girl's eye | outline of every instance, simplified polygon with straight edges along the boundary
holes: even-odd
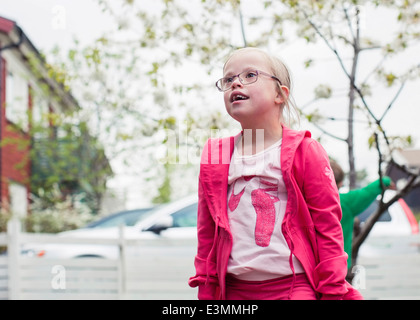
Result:
[[[251,71],[246,74],[246,78],[252,78],[257,76],[257,73],[253,71]]]
[[[225,78],[225,82],[228,83],[234,82],[233,81],[234,78],[232,77],[228,77],[230,78]]]

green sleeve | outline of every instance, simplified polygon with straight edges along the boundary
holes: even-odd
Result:
[[[349,210],[353,217],[355,217],[363,212],[376,198],[382,191],[380,181],[379,179],[360,189],[352,190],[347,193],[340,194],[341,205]],[[391,183],[391,179],[388,177],[383,177],[382,181],[386,187],[389,187]]]

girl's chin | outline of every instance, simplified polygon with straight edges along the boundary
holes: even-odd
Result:
[[[252,120],[254,117],[255,120],[255,116],[253,117],[248,115],[243,113],[237,112],[235,113],[230,113],[230,115],[233,119],[237,121],[243,126],[245,125],[243,124],[249,123],[251,122],[252,124]]]

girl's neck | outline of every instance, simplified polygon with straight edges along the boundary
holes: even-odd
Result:
[[[283,134],[283,130],[281,125],[273,129],[248,129],[244,128],[238,145],[238,151],[243,155],[253,155],[258,153],[266,149],[281,139]]]

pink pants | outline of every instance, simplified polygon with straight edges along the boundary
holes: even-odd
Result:
[[[229,300],[317,300],[316,294],[309,282],[306,276],[303,272],[302,274],[296,274],[294,285],[293,282],[293,275],[290,276],[262,281],[248,281],[240,280],[231,276],[227,275],[226,280],[226,299]]]

